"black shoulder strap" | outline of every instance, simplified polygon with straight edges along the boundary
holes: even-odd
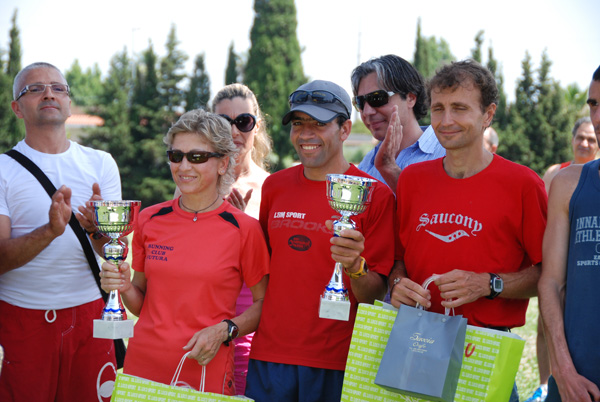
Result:
[[[108,295],[101,287],[100,278],[99,274],[100,270],[93,250],[85,232],[77,220],[73,212],[72,211],[69,224],[80,242],[93,274],[93,276],[100,290],[102,297],[105,302],[107,301]],[[50,180],[36,164],[27,157],[15,149],[11,149],[5,153],[14,159],[24,167],[39,181],[50,197],[52,197],[57,190]]]

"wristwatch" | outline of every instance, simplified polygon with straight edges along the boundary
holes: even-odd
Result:
[[[503,291],[504,287],[503,279],[498,275],[494,273],[489,273],[490,277],[490,290],[491,292],[489,296],[485,297],[489,299],[493,299],[495,298]]]
[[[228,319],[226,319],[221,322],[227,322],[228,328],[227,332],[228,334],[228,339],[223,343],[227,346],[229,346],[229,344],[233,339],[237,338],[239,333],[239,329],[237,325],[232,321]]]

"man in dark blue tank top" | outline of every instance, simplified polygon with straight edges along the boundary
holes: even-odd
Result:
[[[598,344],[600,337],[600,272],[600,160],[595,160],[583,165],[573,165],[560,171],[553,180],[550,188],[548,208],[548,217],[543,246],[543,266],[538,288],[541,308],[550,357],[552,376],[549,381],[547,402],[564,401],[600,401],[600,348]],[[600,142],[600,67],[595,71],[589,90],[588,104],[595,133]]]

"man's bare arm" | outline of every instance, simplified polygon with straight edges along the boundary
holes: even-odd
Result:
[[[0,215],[0,256],[0,275],[24,265],[32,260],[50,244],[54,239],[63,234],[71,216],[71,190],[64,185],[53,194],[49,215],[49,221],[45,224],[25,235],[15,238],[11,238],[11,221],[9,217],[4,215]]]

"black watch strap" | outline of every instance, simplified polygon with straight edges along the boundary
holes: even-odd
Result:
[[[489,273],[490,277],[490,295],[489,295],[485,297],[489,299],[493,299],[495,298],[502,292],[503,288],[503,286],[502,285],[500,290],[496,290],[495,287],[495,282],[501,281],[499,282],[502,283],[502,280],[500,276],[494,273]]]
[[[239,329],[236,324],[232,321],[228,319],[226,319],[221,322],[226,322],[228,326],[228,339],[223,343],[227,346],[229,346],[229,343],[238,336],[239,332]]]

